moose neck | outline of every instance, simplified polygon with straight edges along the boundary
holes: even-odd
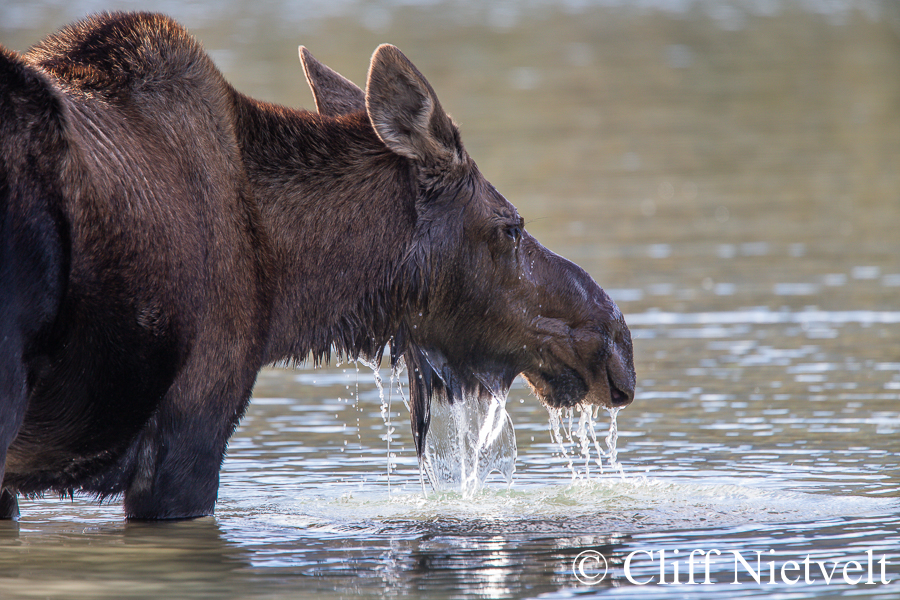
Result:
[[[263,230],[273,253],[268,270],[273,298],[266,361],[301,360],[312,354],[315,362],[327,359],[332,349],[349,358],[375,355],[397,331],[405,292],[398,287],[404,256],[411,241],[416,218],[414,177],[405,161],[387,150],[374,133],[363,113],[336,119],[263,103],[235,94],[241,150]]]

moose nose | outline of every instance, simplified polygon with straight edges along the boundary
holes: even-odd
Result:
[[[620,383],[615,381],[612,376],[608,373],[608,382],[610,393],[610,402],[615,407],[623,407],[629,405],[634,399],[634,385],[623,385]]]
[[[607,362],[607,377],[610,395],[610,401],[613,406],[620,407],[626,406],[633,401],[636,378],[633,365],[633,360],[630,339],[630,334],[619,340],[619,343],[613,343]]]

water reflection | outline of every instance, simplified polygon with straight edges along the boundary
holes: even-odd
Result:
[[[65,503],[52,509],[60,514],[42,511],[38,505],[30,507],[31,518],[20,524],[0,523],[0,539],[6,548],[0,555],[0,586],[4,591],[4,597],[17,597],[22,594],[32,597],[102,598],[151,598],[168,597],[207,598],[211,595],[231,597],[234,575],[250,565],[236,546],[226,541],[215,518],[207,518],[181,523],[126,523],[111,517],[110,512],[77,503]],[[67,518],[61,516],[67,511],[71,511]],[[95,519],[84,518],[92,513]]]

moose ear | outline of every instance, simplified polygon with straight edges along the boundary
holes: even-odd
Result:
[[[304,46],[299,46],[299,54],[306,78],[312,91],[318,112],[323,115],[336,116],[362,111],[366,108],[365,93],[355,84],[314,58]]]
[[[380,139],[394,152],[412,159],[429,163],[461,162],[464,154],[457,129],[450,118],[443,110],[433,89],[424,77],[408,59],[395,46],[384,44],[377,48],[371,60],[366,89],[366,107],[371,123]]]

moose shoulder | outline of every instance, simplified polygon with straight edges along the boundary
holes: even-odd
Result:
[[[480,174],[429,83],[394,46],[381,46],[373,54],[365,92],[301,50],[301,60],[317,104],[318,114],[259,102],[235,92],[185,30],[164,16],[143,13],[100,15],[67,27],[21,55],[0,49],[0,517],[17,515],[16,494],[88,492],[103,497],[124,493],[126,515],[143,519],[186,518],[213,512],[225,446],[246,408],[259,368],[280,359],[326,361],[332,351],[349,358],[379,356],[389,344],[392,361],[407,360],[411,379],[411,422],[418,452],[423,451],[431,400],[453,402],[465,388],[479,389],[487,376],[508,383],[521,372],[548,406],[568,406],[581,402],[619,407],[631,402],[635,383],[630,333],[618,308],[583,270],[544,248],[526,232],[515,208]]]

